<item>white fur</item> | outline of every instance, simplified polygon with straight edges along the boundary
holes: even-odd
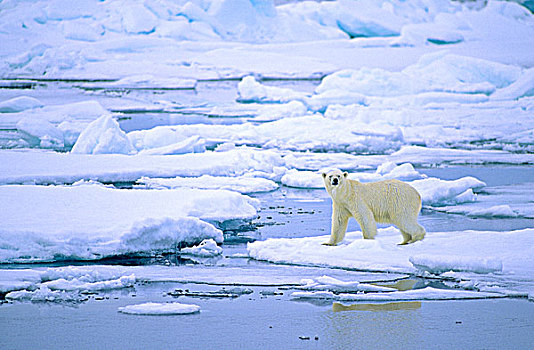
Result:
[[[421,208],[421,198],[418,192],[411,186],[399,180],[388,180],[364,184],[347,178],[348,173],[336,169],[323,174],[325,187],[332,199],[333,203],[331,236],[326,245],[335,245],[343,240],[347,228],[348,220],[352,215],[360,225],[364,239],[374,239],[377,232],[376,223],[389,223],[398,227],[402,234],[403,240],[402,244],[412,243],[423,239],[426,233],[425,229],[416,221]]]

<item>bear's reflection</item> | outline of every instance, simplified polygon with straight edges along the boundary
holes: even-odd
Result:
[[[358,303],[351,305],[344,305],[340,303],[334,303],[332,308],[334,312],[349,311],[386,311],[409,310],[416,310],[421,308],[421,301],[409,301],[407,302],[401,302],[379,303]]]

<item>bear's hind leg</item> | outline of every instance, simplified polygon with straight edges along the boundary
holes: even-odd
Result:
[[[416,222],[414,225],[415,227],[414,234],[412,234],[412,240],[409,242],[412,243],[421,240],[425,237],[426,233],[426,230],[420,225]]]
[[[397,245],[405,245],[412,242],[412,236],[408,233],[402,229],[400,230],[403,237],[403,241]]]
[[[374,239],[377,233],[377,226],[372,211],[368,209],[369,210],[361,210],[361,219],[357,220],[361,228],[363,237],[365,239]]]
[[[403,237],[403,242],[399,245],[409,244],[423,239],[426,233],[425,229],[415,221],[411,222],[397,225],[400,230]]]

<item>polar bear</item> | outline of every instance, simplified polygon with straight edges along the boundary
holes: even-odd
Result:
[[[416,221],[422,206],[420,194],[411,186],[404,182],[397,180],[387,180],[363,184],[358,181],[347,179],[348,173],[335,169],[328,172],[322,173],[326,190],[332,198],[333,204],[331,235],[330,240],[324,245],[335,245],[343,240],[347,229],[348,220],[352,215],[360,225],[364,239],[374,239],[377,232],[376,222],[393,224],[399,228],[403,237],[402,245],[415,242],[423,239],[426,233],[425,229]]]

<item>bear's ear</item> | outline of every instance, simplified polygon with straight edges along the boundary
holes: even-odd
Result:
[[[328,175],[324,172],[322,174],[323,179],[324,178]]]
[[[343,172],[343,176],[346,178],[348,176],[348,172]]]

